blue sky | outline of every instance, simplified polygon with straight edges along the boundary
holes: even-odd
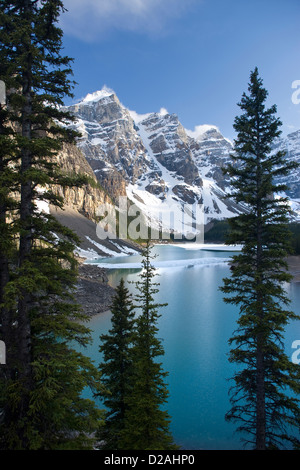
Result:
[[[248,85],[250,72],[257,66],[265,86],[269,92],[268,105],[276,104],[283,125],[282,130],[284,135],[300,128],[300,104],[292,103],[292,95],[298,90],[292,89],[292,83],[298,80],[300,86],[300,0],[65,0],[64,4],[68,11],[62,16],[61,25],[64,31],[65,53],[74,58],[73,71],[77,84],[74,91],[76,102],[89,93],[100,89],[105,85],[114,90],[123,104],[130,109],[142,114],[159,111],[163,106],[170,113],[176,113],[184,127],[193,130],[197,125],[210,124],[217,125],[225,137],[234,138],[233,122],[236,115],[241,114],[237,104]]]

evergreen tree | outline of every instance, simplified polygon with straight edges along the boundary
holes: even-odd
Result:
[[[8,127],[9,113],[6,105],[0,104],[0,309],[1,313],[0,322],[0,339],[5,341],[6,345],[10,344],[12,339],[11,337],[12,333],[9,326],[11,324],[10,313],[4,305],[5,288],[9,280],[9,261],[13,255],[14,247],[14,233],[12,225],[9,223],[11,215],[16,208],[17,204],[16,200],[11,196],[19,188],[15,180],[13,166],[16,153],[16,146],[12,137],[12,130]]]
[[[127,401],[128,408],[125,414],[125,426],[121,436],[120,449],[141,450],[166,450],[175,449],[169,429],[170,420],[167,411],[163,409],[166,403],[168,392],[165,382],[166,372],[164,372],[158,358],[164,354],[163,346],[157,336],[158,330],[157,323],[159,316],[158,309],[166,304],[156,303],[154,297],[157,292],[159,283],[154,283],[155,269],[151,263],[151,248],[149,242],[143,252],[141,280],[136,283],[138,292],[136,299],[141,312],[136,321],[136,329],[133,342],[132,354],[134,367],[131,382],[131,391]]]
[[[248,208],[244,213],[230,220],[230,233],[227,243],[243,245],[241,253],[233,257],[231,267],[231,277],[224,279],[222,290],[227,296],[224,301],[239,306],[240,312],[237,329],[230,341],[230,345],[234,346],[230,353],[230,361],[239,365],[234,377],[235,386],[231,390],[231,409],[227,414],[227,419],[240,423],[239,429],[247,436],[246,441],[256,449],[279,448],[289,441],[296,440],[299,403],[297,396],[299,392],[299,373],[296,366],[290,362],[284,351],[283,339],[284,329],[289,321],[298,318],[293,312],[288,310],[289,300],[282,284],[291,280],[287,270],[286,257],[289,252],[289,235],[288,224],[289,208],[287,198],[279,196],[287,189],[284,184],[276,184],[276,178],[287,174],[296,164],[286,160],[283,152],[272,152],[272,143],[280,134],[281,121],[276,117],[276,105],[266,109],[265,103],[268,93],[263,87],[257,68],[250,74],[249,95],[244,94],[239,105],[243,113],[235,119],[234,127],[237,133],[231,164],[225,169],[231,177],[232,193],[230,197],[238,203],[242,203]]]
[[[70,345],[73,341],[85,346],[90,340],[90,332],[82,323],[86,318],[75,304],[72,295],[76,280],[77,266],[73,252],[79,240],[72,232],[58,223],[50,214],[40,212],[38,205],[39,200],[62,208],[63,200],[56,196],[55,186],[81,185],[84,181],[83,177],[63,174],[58,166],[56,158],[64,142],[73,140],[75,136],[62,125],[73,118],[59,108],[65,96],[72,96],[71,60],[61,55],[62,31],[56,26],[64,6],[60,0],[3,0],[0,9],[1,30],[0,79],[4,81],[8,91],[7,106],[1,110],[0,123],[1,153],[0,157],[1,183],[5,183],[0,192],[0,226],[1,232],[0,257],[3,264],[0,287],[1,338],[7,344],[7,364],[1,370],[0,406],[2,410],[0,447],[8,449],[84,448],[93,445],[88,436],[96,429],[100,414],[93,401],[82,399],[82,390],[88,385],[98,388],[98,371],[85,356],[75,351]]]
[[[101,335],[100,353],[103,352],[103,361],[100,365],[101,377],[101,382],[103,386],[103,390],[99,395],[104,398],[104,404],[108,410],[106,415],[105,426],[98,435],[101,442],[101,449],[110,449],[119,450],[119,444],[120,434],[124,427],[125,414],[127,407],[126,401],[130,391],[130,377],[132,373],[132,359],[131,354],[132,338],[134,327],[134,309],[130,294],[122,278],[116,290],[111,309],[112,317],[112,327],[107,334]]]

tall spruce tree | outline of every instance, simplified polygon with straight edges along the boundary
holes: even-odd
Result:
[[[100,351],[103,355],[103,360],[100,365],[101,377],[101,381],[103,388],[99,395],[103,398],[104,404],[107,409],[105,420],[105,426],[100,430],[99,437],[101,444],[100,448],[118,450],[120,437],[121,433],[124,428],[125,414],[127,407],[127,399],[130,393],[130,379],[133,369],[131,351],[134,328],[135,324],[134,317],[134,308],[129,290],[125,286],[124,280],[122,278],[116,290],[111,309],[112,317],[111,321],[112,327],[108,333],[100,336]]]
[[[142,253],[142,262],[143,270],[141,274],[141,280],[136,283],[138,293],[136,294],[137,307],[142,310],[136,321],[136,328],[133,340],[132,357],[134,367],[131,379],[131,389],[127,401],[128,408],[125,414],[125,424],[120,441],[120,448],[124,450],[168,450],[176,448],[169,429],[170,419],[167,411],[163,408],[166,404],[168,392],[165,380],[167,373],[163,371],[162,365],[158,358],[164,354],[164,350],[160,340],[157,336],[158,331],[157,322],[159,318],[159,308],[167,304],[160,304],[155,301],[155,295],[158,291],[158,283],[154,281],[155,269],[151,263],[151,247],[149,241]]]
[[[64,96],[72,96],[71,59],[61,55],[62,31],[56,26],[64,6],[60,0],[3,0],[0,7],[1,30],[0,79],[5,82],[8,93],[6,107],[1,108],[0,125],[1,153],[0,164],[1,176],[0,207],[1,211],[0,226],[1,232],[0,257],[2,262],[0,290],[1,314],[0,333],[7,346],[7,364],[1,368],[0,407],[2,411],[0,447],[6,449],[30,449],[85,448],[91,446],[93,441],[89,437],[97,427],[100,414],[94,403],[82,397],[82,391],[88,385],[97,388],[99,379],[97,368],[82,354],[75,351],[70,345],[73,341],[85,346],[90,340],[90,332],[82,323],[85,317],[73,301],[72,292],[75,286],[77,267],[73,252],[78,239],[72,232],[58,223],[50,214],[40,211],[38,203],[42,201],[59,207],[63,207],[63,200],[56,196],[55,186],[75,186],[84,183],[83,178],[61,173],[56,158],[64,142],[74,140],[75,135],[61,125],[72,117],[60,109]]]
[[[0,307],[1,311],[0,324],[0,330],[1,340],[6,340],[6,344],[10,344],[12,332],[9,333],[11,320],[9,320],[10,313],[4,306],[5,287],[9,280],[9,259],[13,256],[14,238],[14,232],[9,220],[10,214],[16,209],[17,203],[15,199],[11,196],[18,189],[18,185],[15,179],[13,167],[16,150],[16,146],[12,138],[12,132],[8,124],[9,115],[6,104],[1,103],[0,106]]]
[[[249,95],[244,94],[239,105],[243,113],[235,119],[234,127],[237,133],[231,164],[227,166],[226,171],[231,177],[232,193],[230,197],[238,203],[243,203],[247,208],[246,212],[230,220],[230,233],[227,243],[232,244],[243,244],[241,252],[233,257],[231,267],[231,277],[225,279],[221,290],[227,295],[224,301],[238,306],[240,312],[237,329],[230,341],[230,361],[238,365],[234,378],[235,385],[231,390],[231,410],[226,414],[227,419],[240,423],[239,430],[244,433],[246,442],[256,449],[261,450],[281,447],[288,442],[297,442],[297,423],[299,419],[299,372],[297,366],[290,362],[284,351],[283,337],[285,327],[290,320],[300,318],[286,308],[290,304],[283,284],[292,280],[287,271],[286,258],[289,252],[289,241],[288,218],[290,212],[287,198],[279,195],[287,189],[285,185],[277,183],[279,177],[286,175],[297,164],[286,160],[283,152],[272,152],[272,143],[280,134],[281,121],[276,117],[276,105],[266,109],[266,101],[268,93],[264,88],[257,68],[250,74]]]

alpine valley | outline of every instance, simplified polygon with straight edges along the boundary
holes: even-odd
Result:
[[[65,198],[67,207],[94,222],[98,207],[105,201],[118,206],[119,196],[124,196],[140,210],[151,225],[163,230],[171,221],[162,214],[174,213],[174,233],[188,233],[195,222],[193,207],[200,207],[204,216],[203,221],[206,227],[210,227],[214,221],[229,218],[247,209],[233,203],[226,195],[230,190],[229,179],[223,174],[222,169],[230,159],[230,154],[233,150],[233,143],[223,136],[217,127],[212,125],[201,125],[192,130],[185,129],[176,114],[169,114],[163,107],[160,111],[141,115],[126,108],[120,101],[114,91],[104,87],[102,90],[89,94],[78,103],[66,107],[77,118],[70,126],[80,133],[76,149],[66,149],[62,158],[62,166],[76,171],[83,170],[99,183],[98,190],[90,190],[81,194],[67,194]],[[107,256],[116,253],[130,251],[130,245],[118,240],[114,242],[98,240],[85,234],[85,244],[82,248]],[[277,140],[274,150],[286,150],[287,158],[297,160],[300,164],[300,130]],[[287,177],[287,182],[290,188],[288,193],[295,218],[300,217],[300,168]],[[189,216],[183,214],[186,207],[190,208]]]

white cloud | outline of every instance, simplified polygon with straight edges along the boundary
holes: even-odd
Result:
[[[75,36],[87,41],[90,41],[104,37],[109,32],[115,30],[140,32],[150,34],[160,34],[165,30],[171,19],[180,17],[196,0],[64,0],[64,6],[68,11],[63,14],[61,18],[61,25],[65,33],[71,35]]]
[[[133,110],[129,110],[129,112],[132,118],[136,124],[138,124],[145,119],[150,115],[150,113],[144,114],[140,114]]]
[[[162,107],[159,112],[160,115],[163,116],[169,114],[167,109],[163,107]]]
[[[192,130],[186,129],[186,133],[191,137],[197,140],[201,138],[206,132],[213,129],[219,132],[219,130],[216,126],[208,124],[203,124],[205,125],[201,125],[195,126],[194,130]]]
[[[151,113],[141,114],[140,114],[133,110],[129,110],[129,112],[132,118],[136,124],[138,124],[151,115]],[[159,114],[162,116],[169,114],[166,108],[161,108],[158,114]]]

